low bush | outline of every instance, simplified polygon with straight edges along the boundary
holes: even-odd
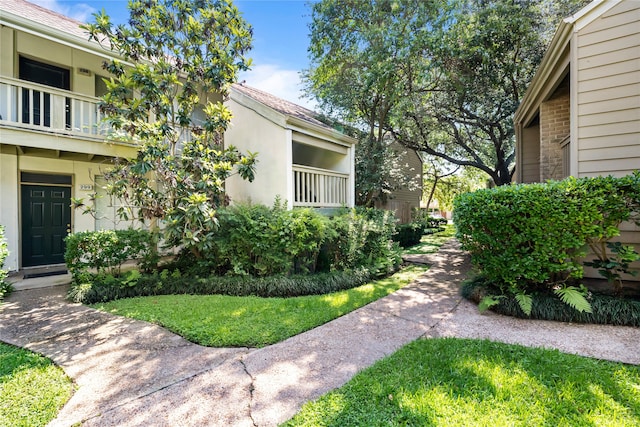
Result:
[[[422,224],[425,229],[437,229],[445,226],[448,222],[446,218],[437,218],[430,216],[428,212],[424,209],[414,208],[412,213],[413,221],[414,222]]]
[[[318,255],[328,233],[328,218],[311,209],[302,209],[286,210],[277,201],[272,209],[262,205],[238,205],[219,210],[217,214],[218,222],[218,230],[210,245],[212,249],[200,259],[195,260],[200,268],[219,275],[228,274],[261,277],[282,274],[306,273],[315,271]]]
[[[70,234],[65,240],[66,244],[65,261],[70,272],[75,277],[90,270],[94,270],[99,274],[108,273],[114,275],[119,274],[123,263],[129,260],[136,260],[139,267],[144,271],[149,271],[155,268],[158,262],[157,243],[157,235],[151,231],[139,229],[128,229],[126,230],[115,230],[87,231]]]
[[[6,279],[8,272],[4,267],[5,260],[9,253],[6,241],[4,237],[4,227],[0,224],[0,303],[4,298],[4,297],[12,292],[13,288],[11,284],[6,281]]]
[[[629,248],[620,248],[626,259],[617,260],[606,249],[606,241],[619,234],[619,223],[630,220],[640,222],[640,170],[624,178],[604,177],[576,179],[572,177],[562,181],[542,184],[524,184],[487,189],[461,195],[454,200],[454,219],[457,229],[457,237],[464,249],[470,252],[473,263],[489,281],[495,284],[500,293],[516,296],[525,312],[530,310],[532,293],[553,291],[574,307],[581,307],[588,312],[588,305],[581,292],[570,284],[582,278],[583,268],[579,261],[590,247],[603,262],[597,265],[618,270],[606,272],[617,281],[628,257],[626,252]]]
[[[640,301],[596,293],[589,293],[587,297],[592,309],[591,313],[579,311],[560,301],[555,294],[538,292],[532,295],[532,304],[530,314],[526,314],[522,309],[519,303],[513,295],[505,295],[499,298],[497,304],[492,306],[491,310],[498,313],[515,317],[578,323],[611,324],[612,325],[640,327]],[[476,279],[465,283],[462,288],[462,296],[474,302],[479,303],[487,296],[496,295],[500,290],[484,279]]]
[[[392,212],[383,210],[359,207],[350,209],[343,209],[331,218],[330,227],[332,231],[324,245],[322,256],[327,264],[325,269],[336,270],[346,270],[366,266],[370,266],[376,269],[380,275],[386,275],[397,269],[401,262],[400,247],[392,240],[395,233],[395,218]]]
[[[401,224],[396,226],[396,233],[393,237],[394,241],[398,242],[399,246],[403,248],[413,246],[419,243],[422,237],[427,230],[423,224],[416,222],[405,224]]]
[[[386,211],[358,208],[341,210],[332,217],[327,217],[311,209],[301,209],[285,210],[277,201],[273,209],[262,205],[238,205],[219,210],[218,215],[219,228],[215,239],[210,243],[211,250],[199,258],[188,252],[182,252],[171,267],[192,275],[206,276],[211,274],[260,277],[344,270],[373,266],[383,274],[394,271],[401,261],[397,247],[392,240],[395,229],[395,221],[392,214]]]
[[[266,277],[224,276],[194,277],[181,274],[178,270],[157,272],[150,274],[142,274],[136,271],[127,272],[118,277],[107,274],[85,274],[80,276],[72,284],[67,297],[72,301],[89,304],[139,296],[145,296],[179,294],[194,294],[201,295],[218,294],[238,296],[283,297],[323,294],[353,288],[366,283],[374,277],[375,273],[363,267],[357,270],[321,273],[309,275],[273,276]]]

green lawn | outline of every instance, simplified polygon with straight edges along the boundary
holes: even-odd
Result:
[[[328,322],[393,292],[410,283],[428,270],[427,266],[410,266],[389,277],[352,289],[323,295],[283,298],[237,297],[222,295],[173,295],[131,298],[92,305],[97,309],[124,316],[158,324],[191,341],[202,345],[214,347],[261,347],[275,343]],[[439,247],[453,236],[453,226],[449,225],[443,233],[424,236],[419,247],[409,248],[415,253],[429,253],[437,251]]]
[[[65,374],[48,359],[32,352],[2,343],[0,343],[0,427],[24,427],[44,426],[56,416],[60,408],[65,404],[72,394],[72,384]]]
[[[410,283],[427,270],[426,266],[411,266],[391,276],[356,288],[329,294],[287,298],[240,297],[221,295],[170,295],[124,299],[96,305],[92,307],[116,314],[158,324],[198,344],[215,347],[260,347],[275,343],[323,324],[389,294]]]
[[[446,224],[445,230],[436,234],[423,236],[419,244],[403,249],[403,255],[412,255],[436,252],[441,245],[455,236],[455,226],[452,224]]]
[[[286,426],[552,426],[640,426],[640,367],[608,362],[561,353],[557,351],[527,348],[478,340],[446,339],[423,339],[409,344],[394,354],[360,373],[344,386],[306,405]]]

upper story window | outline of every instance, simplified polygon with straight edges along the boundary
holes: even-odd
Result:
[[[19,57],[19,77],[20,79],[53,87],[66,90],[70,90],[70,70],[29,59],[24,57]]]
[[[19,79],[48,86],[59,89],[70,90],[70,70],[32,60],[24,57],[19,57]],[[56,103],[53,100],[51,94],[28,88],[22,88],[22,123],[39,126],[49,127],[56,125],[55,120],[52,121],[52,113],[56,107]],[[64,111],[60,116],[61,123],[57,123],[60,128],[71,129],[71,111],[70,98],[64,97],[62,107]]]

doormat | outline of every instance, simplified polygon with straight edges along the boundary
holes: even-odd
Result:
[[[23,277],[23,279],[28,279],[46,277],[68,274],[66,269],[64,270],[46,271],[29,273],[25,273]]]

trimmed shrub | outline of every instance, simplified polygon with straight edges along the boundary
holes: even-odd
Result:
[[[581,278],[584,270],[578,259],[585,255],[589,246],[595,250],[604,242],[619,234],[618,226],[622,221],[631,220],[638,222],[640,215],[640,171],[624,178],[604,177],[579,179],[571,178],[562,181],[543,184],[524,184],[487,189],[461,195],[454,200],[454,219],[457,229],[456,235],[463,248],[470,252],[474,264],[486,278],[500,288],[501,292],[517,295],[535,291],[556,289]]]
[[[5,260],[9,253],[6,241],[4,237],[4,226],[0,225],[0,301],[2,301],[6,295],[8,295],[13,289],[12,285],[6,281],[6,279],[8,272],[4,267]]]
[[[309,273],[321,271],[343,270],[373,266],[383,274],[394,271],[401,261],[397,246],[391,241],[395,228],[395,220],[390,212],[374,209],[342,209],[330,219],[312,209],[301,209],[285,210],[277,201],[273,209],[262,205],[239,205],[219,210],[218,215],[219,228],[215,238],[211,243],[211,249],[201,260],[189,253],[182,253],[171,267],[199,277],[211,274],[259,277]]]
[[[396,225],[396,233],[393,237],[394,241],[398,242],[399,246],[404,248],[408,247],[413,246],[419,243],[426,230],[425,226],[421,223],[416,222],[412,222],[412,223]]]
[[[286,210],[277,203],[272,209],[262,205],[238,205],[219,210],[218,215],[219,229],[211,245],[213,249],[201,260],[197,260],[201,269],[210,271],[220,275],[228,274],[261,277],[280,274],[291,274],[311,272],[315,271],[318,255],[328,232],[328,219],[312,209],[302,209]]]
[[[131,297],[176,294],[195,294],[199,295],[220,294],[239,296],[288,297],[328,293],[360,286],[370,281],[375,274],[364,267],[356,270],[314,274],[310,275],[272,276],[259,278],[242,276],[214,276],[198,278],[181,274],[178,270],[171,271],[167,270],[144,275],[133,270],[118,277],[106,274],[82,274],[72,285],[67,296],[70,300],[87,304],[102,302]]]
[[[151,231],[139,229],[128,229],[126,230],[109,230],[78,232],[67,236],[66,243],[65,262],[75,281],[77,276],[91,269],[100,274],[108,273],[114,275],[119,274],[123,263],[129,260],[136,260],[139,267],[144,271],[149,271],[155,268],[158,262],[157,243],[157,235]]]

